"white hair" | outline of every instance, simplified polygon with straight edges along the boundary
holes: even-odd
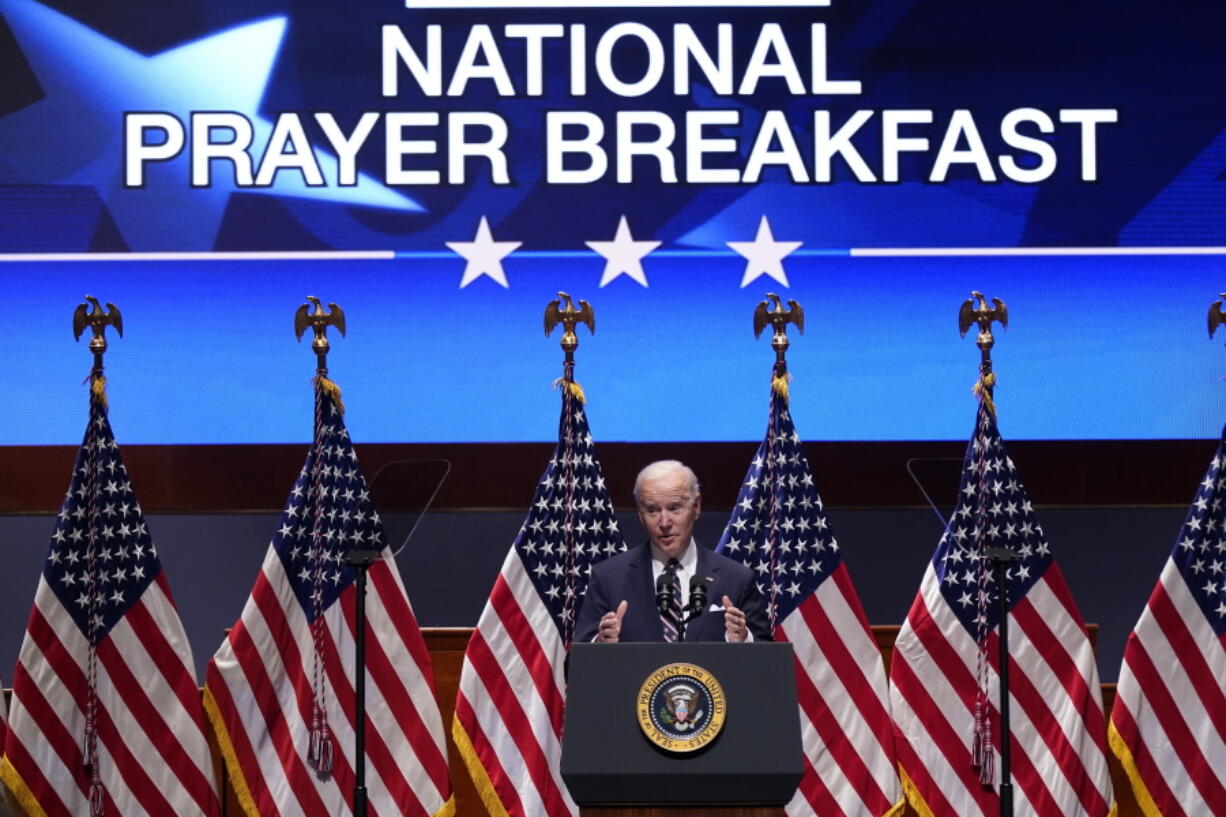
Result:
[[[643,483],[660,478],[671,473],[682,473],[685,477],[690,498],[692,499],[698,495],[700,488],[698,480],[693,470],[683,463],[677,460],[661,460],[650,463],[639,472],[635,480],[633,494],[637,505],[640,500],[640,490]]]

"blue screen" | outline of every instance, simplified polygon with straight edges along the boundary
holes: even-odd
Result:
[[[1226,285],[1225,84],[1219,40],[1226,8],[1037,2],[1021,7],[943,2],[626,4],[360,0],[350,3],[211,0],[110,4],[0,0],[0,261],[8,387],[0,396],[0,444],[67,444],[79,440],[90,354],[72,334],[72,311],[87,293],[119,306],[125,330],[105,355],[113,417],[122,442],[164,444],[291,442],[309,440],[313,354],[293,333],[293,313],[310,293],[344,308],[348,336],[331,331],[330,375],[342,386],[354,439],[370,442],[546,441],[555,436],[560,332],[544,337],[543,309],[562,290],[594,305],[597,333],[581,328],[576,370],[598,440],[756,440],[765,422],[772,355],[768,332],[755,341],[752,312],[770,291],[804,306],[805,332],[789,327],[795,420],[807,440],[960,439],[970,429],[979,351],[958,333],[957,311],[973,289],[1007,302],[1010,321],[993,348],[1002,431],[1011,438],[1058,439],[1213,437],[1222,421],[1222,339],[1209,341],[1204,315]]]

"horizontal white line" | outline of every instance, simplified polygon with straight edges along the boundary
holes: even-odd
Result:
[[[386,260],[460,257],[449,250],[323,250],[316,251],[162,252],[0,253],[0,262],[211,261],[357,260]],[[795,252],[796,256],[908,257],[1101,256],[1226,256],[1226,246],[1154,246],[1150,247],[916,247],[825,249],[802,249]],[[655,255],[672,258],[740,257],[731,250],[708,249],[694,250],[659,250]],[[567,250],[538,250],[514,253],[519,258],[574,258],[596,253]]]
[[[850,248],[850,255],[860,257],[940,257],[963,256],[1144,256],[1167,255],[1226,255],[1226,246],[1174,246],[1170,247],[948,247],[892,248]]]
[[[735,8],[808,7],[825,7],[830,5],[830,0],[768,0],[764,2],[749,2],[742,0],[633,0],[530,0],[405,0],[405,7],[409,9],[555,9],[615,8]]]
[[[300,260],[393,260],[396,252],[379,250],[375,251],[291,251],[241,252],[134,252],[60,253],[0,253],[0,262],[84,262],[107,261],[167,261]]]

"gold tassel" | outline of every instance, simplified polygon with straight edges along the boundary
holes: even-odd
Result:
[[[324,376],[320,375],[316,379],[318,386],[327,397],[331,398],[343,416],[345,408],[341,398],[341,388],[333,381]]]
[[[569,381],[567,385],[573,398],[579,401],[580,404],[586,404],[586,398],[582,388],[576,381]]]
[[[992,390],[996,383],[996,376],[994,372],[990,372],[985,376],[981,376],[972,389],[972,393],[982,401],[987,411],[992,417],[996,416],[995,406],[991,396]]]
[[[565,387],[574,399],[575,399],[581,404],[586,404],[586,399],[585,394],[581,386],[575,381],[568,381],[564,378],[559,378],[554,381],[553,386],[555,389]]]
[[[90,387],[92,395],[98,398],[104,408],[108,408],[108,402],[106,392],[106,377],[100,375],[91,375],[90,382]]]
[[[790,374],[773,375],[771,385],[773,392],[781,396],[786,403],[789,398],[789,385],[791,378]]]

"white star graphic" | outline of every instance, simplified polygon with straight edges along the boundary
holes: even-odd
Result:
[[[9,155],[13,145],[23,145],[22,182],[55,185],[93,185],[131,250],[193,250],[213,248],[231,193],[239,192],[298,197],[419,212],[422,206],[360,172],[351,186],[338,185],[339,162],[323,150],[304,146],[300,160],[285,159],[269,184],[236,185],[225,172],[213,176],[208,187],[192,187],[186,184],[192,151],[183,149],[170,159],[148,162],[141,185],[122,185],[123,140],[117,137],[125,112],[163,112],[186,123],[193,112],[230,112],[248,123],[252,146],[271,146],[281,156],[296,154],[271,142],[276,124],[258,115],[289,23],[284,15],[241,24],[147,57],[44,5],[26,0],[3,0],[3,14],[37,78],[44,98],[0,120],[0,155]],[[320,172],[329,184],[309,184],[304,174],[287,167],[301,162]],[[78,144],[91,146],[89,150],[63,150],[61,134],[73,131]]]
[[[742,288],[763,275],[767,275],[786,287],[790,286],[783,268],[782,259],[800,247],[804,242],[791,242],[775,241],[767,217],[763,214],[755,239],[751,242],[727,242],[728,246],[747,259],[746,265],[741,284]]]
[[[467,261],[459,288],[464,288],[483,275],[488,276],[504,288],[510,288],[502,266],[502,260],[520,246],[523,242],[509,241],[494,241],[486,217],[482,216],[475,236],[472,241],[458,241],[446,242],[447,246]]]
[[[586,241],[586,245],[607,260],[599,286],[604,287],[621,275],[626,275],[644,287],[649,287],[642,264],[642,258],[658,247],[663,242],[648,240],[637,241],[633,239],[626,217],[622,214],[614,239],[610,241]]]

